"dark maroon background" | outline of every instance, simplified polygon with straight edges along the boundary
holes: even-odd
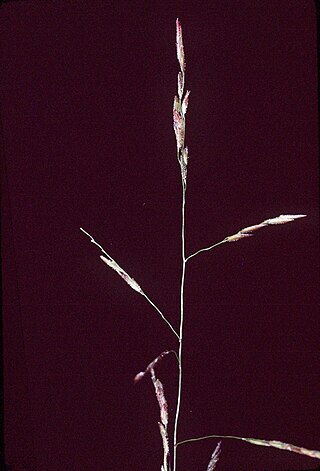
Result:
[[[151,471],[160,469],[162,450],[157,423],[159,412],[150,380],[133,385],[133,377],[164,349],[177,348],[174,337],[151,306],[99,260],[100,252],[78,228],[83,225],[140,284],[177,327],[180,277],[180,181],[172,122],[172,106],[178,68],[175,49],[175,18],[181,17],[187,61],[186,88],[191,90],[187,121],[187,139],[190,155],[187,203],[187,254],[218,241],[244,227],[281,214],[304,213],[309,216],[292,224],[265,229],[250,239],[223,246],[193,259],[187,267],[184,375],[180,439],[214,433],[281,440],[319,450],[319,407],[318,214],[316,19],[313,1],[217,1],[195,2],[189,6],[187,2],[31,1],[4,3],[1,9],[2,48],[3,194],[2,200],[4,299],[6,462],[39,471]],[[224,440],[218,470],[251,471],[316,468],[318,461],[295,454]],[[180,471],[205,470],[216,439],[183,446],[179,452]],[[172,428],[177,369],[174,357],[167,357],[158,369],[170,406]]]

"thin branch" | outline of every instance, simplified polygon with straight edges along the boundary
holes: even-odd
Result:
[[[205,248],[203,248],[194,253],[186,258],[186,262],[187,261],[193,257],[204,251],[207,251],[213,249],[213,248],[226,242],[227,242],[227,239],[223,239],[223,240],[215,244]]]
[[[99,247],[102,252],[109,258],[114,261],[110,255],[105,251],[101,245],[97,243],[93,237],[86,231],[82,228],[80,226],[80,230],[84,233],[90,238],[92,243],[98,247]]]
[[[161,311],[145,293],[143,291],[143,295],[150,304],[155,308],[162,318],[167,324],[178,339],[179,339],[179,335],[171,324]]]
[[[137,283],[134,279],[129,276],[117,263],[103,248],[100,244],[98,244],[92,236],[86,231],[82,228],[79,229],[84,233],[90,238],[92,243],[98,247],[108,258],[101,256],[101,258],[105,263],[116,271],[133,289],[146,298],[149,303],[153,306],[170,328],[177,338],[179,338],[178,334],[169,321],[164,315],[158,307],[154,304]]]
[[[229,435],[226,436],[222,435],[210,435],[206,436],[184,440],[176,444],[176,446],[192,442],[199,441],[210,438],[220,438],[240,440],[243,441],[260,446],[272,447],[293,452],[315,458],[320,460],[320,451],[314,450],[310,450],[305,448],[275,440],[267,440],[251,438],[247,438]]]

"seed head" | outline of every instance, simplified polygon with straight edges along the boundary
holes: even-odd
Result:
[[[182,104],[182,115],[185,116],[185,115],[188,107],[190,91],[187,91],[184,97]]]

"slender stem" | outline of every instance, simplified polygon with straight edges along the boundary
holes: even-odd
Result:
[[[223,240],[215,244],[205,248],[203,248],[194,253],[186,258],[186,262],[187,261],[193,257],[204,251],[207,251],[213,249],[213,248],[226,242],[227,242],[227,239],[223,239]]]
[[[173,471],[176,471],[177,467],[177,434],[181,400],[182,384],[182,358],[183,336],[184,307],[184,294],[185,272],[186,267],[185,248],[185,212],[186,190],[186,182],[182,179],[182,221],[181,230],[182,252],[182,271],[180,293],[180,318],[179,341],[179,350],[178,354],[179,370],[177,401],[174,429]]]

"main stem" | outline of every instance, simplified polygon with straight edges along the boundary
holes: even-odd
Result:
[[[182,271],[180,293],[180,317],[179,340],[179,350],[178,355],[179,367],[178,388],[177,399],[177,403],[174,428],[173,470],[173,471],[177,471],[177,434],[181,400],[182,382],[182,359],[183,337],[184,306],[184,294],[185,272],[186,265],[185,248],[185,212],[186,190],[186,183],[182,177],[182,222],[181,226],[182,266]]]

